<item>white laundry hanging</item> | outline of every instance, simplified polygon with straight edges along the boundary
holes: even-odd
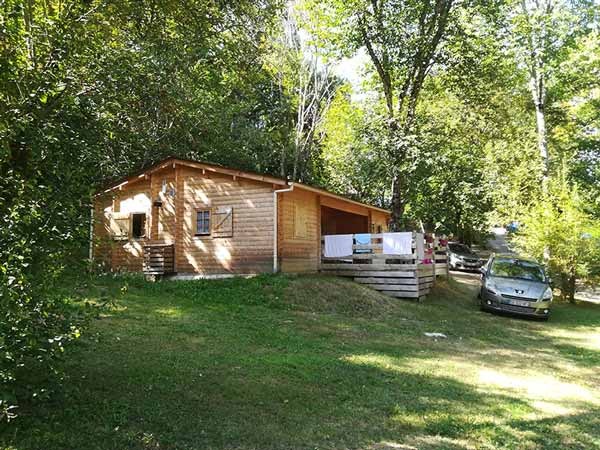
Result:
[[[412,232],[397,232],[393,233],[383,233],[383,254],[400,255],[407,255],[412,254]]]
[[[325,236],[324,257],[342,257],[351,256],[353,252],[353,238],[351,234],[346,234],[342,235],[329,235]]]

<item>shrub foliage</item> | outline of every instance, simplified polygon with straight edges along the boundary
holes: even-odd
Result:
[[[578,282],[587,283],[597,280],[600,275],[600,231],[598,224],[586,210],[586,204],[582,199],[576,187],[570,185],[563,180],[549,187],[548,193],[540,198],[523,218],[523,226],[515,240],[517,245],[522,252],[540,260],[546,260],[549,272],[559,288],[563,297],[571,302],[575,302],[575,294]]]

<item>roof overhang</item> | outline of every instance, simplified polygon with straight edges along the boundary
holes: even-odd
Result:
[[[179,158],[170,157],[155,164],[133,175],[115,181],[110,184],[96,193],[96,195],[107,193],[114,190],[123,188],[125,186],[145,179],[151,174],[167,168],[174,168],[178,166],[190,167],[202,170],[205,173],[218,173],[241,178],[249,179],[282,186],[285,186],[289,183],[285,180],[278,178],[246,171],[236,170],[223,167],[218,165],[193,161]]]
[[[392,213],[388,210],[364,203],[350,199],[346,197],[336,194],[330,192],[326,190],[319,188],[296,182],[289,182],[289,185],[320,194],[332,198],[338,199],[338,200],[360,206],[387,214],[391,214]]]
[[[153,173],[169,168],[175,168],[178,166],[189,167],[201,170],[205,173],[214,173],[232,176],[234,179],[238,177],[271,184],[275,186],[292,186],[332,198],[386,214],[390,214],[389,210],[381,208],[357,201],[348,198],[328,191],[323,189],[296,182],[292,182],[279,178],[247,171],[236,170],[213,164],[201,162],[174,157],[169,157],[137,173],[113,182],[97,192],[95,195],[99,195],[108,193],[112,191],[121,189],[126,186],[146,179]]]

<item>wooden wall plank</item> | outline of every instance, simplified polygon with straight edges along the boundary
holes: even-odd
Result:
[[[273,188],[270,184],[215,174],[207,177],[194,170],[182,169],[181,176],[182,180],[183,202],[181,214],[182,222],[182,250],[177,253],[177,262],[180,272],[191,272],[205,274],[232,273],[251,273],[268,272],[272,271],[274,238],[273,231]],[[233,235],[226,237],[215,237],[195,236],[195,216],[197,208],[217,208],[219,207],[232,208],[233,226]]]
[[[278,201],[279,241],[279,250],[280,268],[282,272],[316,272],[319,266],[320,258],[320,225],[319,220],[320,216],[318,194],[305,190],[297,189],[290,192],[281,193]],[[302,215],[297,214],[298,209],[302,210]],[[297,223],[298,220],[304,220],[301,224]]]
[[[203,175],[201,170],[175,165],[170,165],[154,172],[146,181],[124,186],[121,191],[114,191],[117,196],[114,202],[108,197],[103,200],[97,199],[95,216],[99,219],[94,227],[94,236],[104,238],[102,245],[96,244],[95,255],[98,260],[104,260],[112,270],[142,271],[142,244],[146,242],[161,243],[175,243],[175,263],[178,273],[190,272],[203,274],[271,272],[272,268],[273,248],[273,197],[272,184],[217,174]],[[140,195],[145,196],[148,213],[149,237],[138,242],[130,241],[112,241],[105,230],[104,210],[113,211],[112,202],[118,210],[125,211],[135,204]],[[233,237],[195,237],[195,210],[199,206],[216,207],[222,206],[233,208]],[[162,208],[152,208],[152,201],[159,198],[163,203]],[[163,182],[166,189],[163,193]]]

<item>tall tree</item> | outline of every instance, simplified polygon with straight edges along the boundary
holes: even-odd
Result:
[[[511,22],[510,30],[515,47],[515,53],[523,66],[527,69],[529,76],[529,85],[535,110],[539,154],[543,164],[543,179],[547,178],[550,171],[550,161],[548,145],[548,128],[547,117],[549,89],[556,80],[560,65],[565,59],[581,34],[589,32],[587,25],[593,16],[594,2],[583,0],[516,0],[510,4],[512,10],[507,14]]]
[[[524,227],[515,240],[517,248],[525,254],[538,259],[544,258],[550,273],[564,298],[575,304],[575,296],[578,285],[585,284],[595,285],[600,281],[600,222],[590,215],[588,206],[580,195],[577,186],[570,185],[561,169],[550,179],[546,190],[541,197],[534,200],[530,209],[522,218]]]
[[[289,124],[292,129],[288,145],[282,145],[280,161],[280,176],[284,177],[288,176],[294,180],[306,180],[310,175],[310,163],[314,158],[320,139],[318,131],[336,91],[338,81],[331,71],[330,65],[321,55],[319,46],[313,41],[310,28],[301,26],[308,23],[303,16],[307,13],[300,8],[298,2],[294,1],[289,3],[281,19],[280,29],[276,31],[271,58],[266,61],[279,83],[280,96],[290,101],[290,112],[294,112],[290,119]]]
[[[598,29],[580,40],[576,49],[562,65],[562,70],[560,76],[560,85],[563,89],[562,98],[563,119],[554,131],[553,139],[561,148],[561,155],[564,160],[564,165],[570,169],[570,175],[581,188],[581,194],[587,196],[589,204],[593,206],[596,218],[600,218],[600,84],[598,77],[600,70],[600,22],[598,22]]]
[[[373,105],[367,101],[357,101],[352,99],[352,88],[348,83],[339,88],[321,125],[320,132],[323,136],[320,156],[322,169],[319,174],[321,176],[320,183],[334,191],[369,203],[387,207],[390,196],[390,185],[388,181],[387,161],[381,148],[381,128],[386,128],[380,117],[373,109]]]
[[[430,1],[414,0],[391,1],[387,0],[355,0],[351,1],[329,0],[318,6],[313,4],[313,8],[320,11],[326,25],[331,42],[346,54],[352,54],[361,48],[365,49],[377,74],[379,87],[385,102],[388,134],[386,150],[392,167],[392,228],[399,229],[404,226],[405,212],[408,196],[408,178],[410,174],[410,148],[412,144],[410,136],[413,132],[416,106],[426,78],[436,62],[452,21],[451,11],[455,0],[434,0]]]

